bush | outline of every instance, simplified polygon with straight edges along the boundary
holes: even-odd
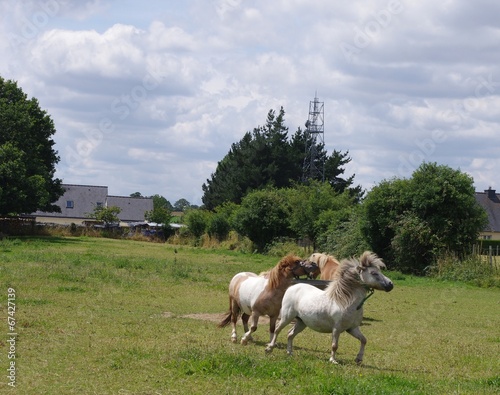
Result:
[[[228,220],[224,214],[216,213],[211,215],[209,221],[208,220],[207,232],[211,237],[215,237],[219,242],[227,238],[230,230],[230,225]]]

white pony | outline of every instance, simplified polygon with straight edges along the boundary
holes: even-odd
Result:
[[[380,270],[386,266],[377,255],[366,250],[359,259],[344,260],[337,270],[331,282],[324,291],[307,284],[298,284],[291,287],[285,292],[280,313],[281,320],[275,331],[271,341],[267,346],[266,352],[271,352],[275,346],[278,335],[284,327],[295,319],[295,323],[288,333],[287,353],[291,356],[294,337],[307,327],[321,333],[332,333],[332,347],[330,362],[337,363],[335,356],[338,346],[338,340],[341,333],[346,331],[360,341],[361,345],[355,361],[359,364],[362,362],[366,343],[366,339],[359,329],[363,316],[363,305],[367,298],[372,295],[374,289],[390,292],[394,285],[390,279],[382,274]]]

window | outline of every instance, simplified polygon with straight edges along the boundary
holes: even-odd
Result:
[[[74,208],[74,201],[70,200],[67,200],[66,203],[66,208],[72,208],[70,209]]]
[[[101,202],[96,202],[96,206],[98,207],[102,207],[103,205],[103,203]]]

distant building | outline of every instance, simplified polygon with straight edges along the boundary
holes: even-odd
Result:
[[[483,239],[500,240],[500,196],[491,187],[483,192],[475,192],[476,201],[485,209],[488,217],[488,224],[484,230],[480,233],[480,237]]]
[[[153,198],[138,198],[119,196],[108,196],[108,186],[75,185],[71,184],[62,184],[65,193],[54,203],[61,208],[61,213],[53,213],[38,211],[31,214],[36,217],[37,222],[65,224],[75,223],[76,225],[82,224],[89,219],[88,215],[94,211],[95,207],[100,206],[108,207],[113,206],[119,207],[121,211],[118,215],[119,220],[124,223],[144,221],[146,211],[153,211]]]

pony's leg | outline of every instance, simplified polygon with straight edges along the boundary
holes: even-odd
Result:
[[[257,330],[258,322],[260,316],[257,312],[252,312],[252,317],[251,315],[252,320],[252,324],[250,328],[244,335],[241,340],[241,344],[243,345],[247,345],[248,341],[252,340],[252,338],[251,334]]]
[[[282,316],[280,321],[278,325],[275,329],[270,342],[265,349],[266,353],[270,353],[276,345],[277,338],[282,329],[292,321],[294,317],[288,318],[290,317]]]
[[[336,352],[338,348],[338,342],[341,331],[334,327],[332,331],[332,341],[331,356],[329,360],[330,362],[334,364],[338,364],[338,362],[335,358]]]
[[[248,323],[250,316],[247,314],[243,313],[241,317],[242,322],[244,330],[244,333],[247,333],[249,330]],[[246,339],[248,340],[252,340],[251,335]],[[235,340],[236,342],[236,339]]]
[[[269,329],[270,333],[270,342],[272,341],[276,328],[276,324],[278,317],[279,316],[272,316],[274,317],[270,317],[270,325]]]
[[[361,364],[363,359],[365,346],[366,346],[367,341],[366,337],[362,334],[359,327],[358,327],[351,329],[347,330],[348,333],[359,340],[360,342],[360,349],[355,360],[356,364]]]
[[[292,355],[293,351],[293,340],[295,336],[306,328],[306,325],[300,318],[296,317],[296,321],[293,327],[289,330],[287,338],[287,353],[288,355]]]
[[[237,341],[237,335],[236,328],[239,312],[239,307],[237,303],[235,301],[231,300],[231,318],[232,328],[231,341],[234,343],[238,342]]]

